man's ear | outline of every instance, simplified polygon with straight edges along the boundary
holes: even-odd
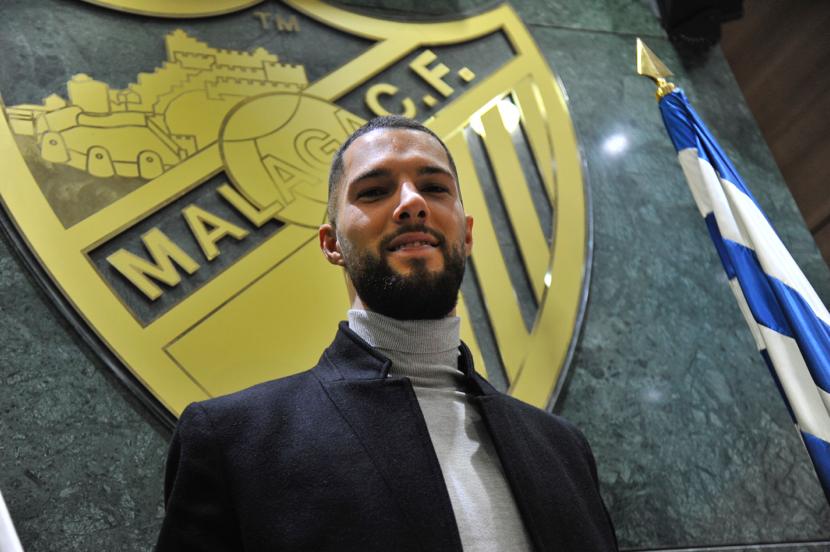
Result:
[[[340,266],[344,266],[343,256],[339,245],[334,227],[328,223],[324,223],[319,228],[319,240],[322,253],[331,264]]]
[[[466,256],[470,256],[472,251],[473,241],[473,232],[472,234],[474,220],[472,216],[467,215],[465,222],[465,250]]]

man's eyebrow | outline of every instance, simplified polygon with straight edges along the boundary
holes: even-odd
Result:
[[[385,169],[377,168],[379,169],[372,169],[361,174],[355,178],[348,182],[347,187],[350,187],[355,184],[361,181],[376,178],[383,177],[387,177],[391,175],[391,172]]]
[[[389,177],[392,173],[389,170],[381,168],[374,169],[371,169],[365,172],[348,182],[347,187],[348,188],[362,181],[377,178]],[[420,175],[427,175],[440,174],[445,175],[451,178],[454,178],[453,174],[446,169],[439,166],[434,166],[430,165],[419,168],[418,173]]]
[[[437,166],[426,166],[419,169],[418,174],[421,175],[442,174],[454,178],[451,172],[444,168]]]

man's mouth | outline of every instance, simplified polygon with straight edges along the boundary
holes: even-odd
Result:
[[[426,247],[433,248],[438,247],[440,242],[437,238],[428,233],[422,232],[407,232],[393,238],[385,249],[390,252],[413,250]]]

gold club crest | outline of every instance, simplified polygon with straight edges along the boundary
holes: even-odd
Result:
[[[7,102],[0,124],[0,152],[6,171],[0,189],[6,220],[49,285],[58,291],[98,341],[167,410],[177,416],[188,403],[233,391],[313,366],[349,305],[343,275],[323,262],[318,249],[315,229],[324,221],[329,159],[348,134],[372,116],[395,112],[419,119],[444,139],[456,159],[466,210],[476,218],[476,242],[459,304],[463,338],[471,347],[479,370],[514,396],[541,407],[547,406],[559,383],[576,337],[587,283],[589,219],[578,148],[563,93],[523,24],[507,4],[463,20],[435,23],[404,23],[361,16],[318,1],[289,0],[279,5],[240,0],[172,1],[101,0],[94,3],[142,14],[171,26],[157,37],[166,54],[124,87],[117,87],[88,67],[71,77],[64,90],[49,90],[43,97]],[[269,45],[234,49],[213,35],[201,36],[197,19],[180,26],[168,18],[216,15],[246,19],[257,36],[278,32],[295,46],[291,58]],[[315,49],[313,60],[329,55],[340,64],[323,72],[304,62],[303,53]],[[345,46],[321,53],[314,34],[325,30]]]

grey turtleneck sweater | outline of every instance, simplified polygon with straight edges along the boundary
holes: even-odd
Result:
[[[518,552],[531,550],[530,542],[488,431],[476,408],[469,402],[463,386],[464,376],[457,368],[460,318],[452,317],[436,320],[400,321],[369,311],[352,309],[348,314],[350,328],[379,352],[393,361],[388,375],[408,377],[411,381],[444,477],[465,552],[512,550]]]

